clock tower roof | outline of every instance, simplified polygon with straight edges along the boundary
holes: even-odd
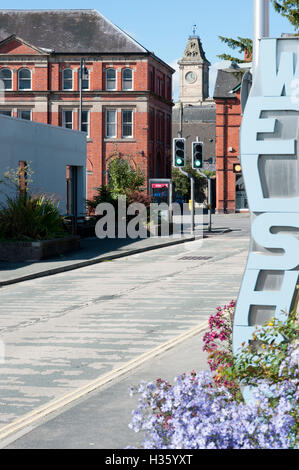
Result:
[[[180,85],[179,102],[185,105],[191,104],[193,105],[206,104],[210,103],[209,98],[209,68],[211,64],[207,59],[199,36],[195,34],[195,29],[193,35],[189,36],[183,57],[178,61],[180,78]]]
[[[191,35],[188,39],[184,54],[181,60],[177,61],[179,65],[189,63],[198,64],[196,63],[211,65],[209,61],[207,59],[199,36],[197,35]]]

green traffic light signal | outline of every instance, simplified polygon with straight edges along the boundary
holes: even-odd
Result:
[[[193,142],[192,145],[192,168],[194,169],[198,169],[203,167],[203,143],[201,142]]]
[[[185,165],[185,139],[183,138],[175,138],[173,142],[174,167],[184,167]]]

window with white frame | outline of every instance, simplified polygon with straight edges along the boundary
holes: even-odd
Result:
[[[63,72],[63,90],[72,90],[73,88],[73,71],[70,69],[64,69]]]
[[[116,90],[117,86],[116,75],[116,70],[112,68],[110,68],[106,70],[106,89],[109,90]]]
[[[18,89],[21,90],[31,90],[31,72],[29,69],[23,68],[24,69],[20,69],[18,73]]]
[[[12,76],[12,72],[11,70],[7,68],[4,68],[0,70],[0,80],[2,80],[4,85],[4,89],[7,90],[12,90],[13,86]]]
[[[116,110],[106,110],[106,137],[109,138],[113,138],[117,137],[117,114]]]
[[[133,73],[132,69],[128,68],[124,68],[122,72],[122,89],[125,90],[132,90],[133,88]]]
[[[81,131],[84,132],[89,136],[89,111],[87,110],[82,110],[82,116],[81,127]]]
[[[10,116],[11,118],[12,114],[12,110],[2,109],[0,109],[0,115]]]
[[[131,110],[122,110],[122,137],[124,138],[128,138],[133,137],[133,111]]]
[[[18,118],[26,120],[31,120],[31,110],[18,110]]]
[[[73,111],[71,110],[63,110],[62,113],[62,126],[69,129],[73,129]]]

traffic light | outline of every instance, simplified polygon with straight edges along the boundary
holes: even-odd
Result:
[[[185,139],[183,138],[175,138],[173,141],[173,163],[175,167],[184,167],[186,163],[185,158]]]
[[[192,145],[192,168],[195,169],[203,169],[203,156],[204,158],[203,151],[203,142],[193,142]]]
[[[242,172],[242,168],[240,164],[241,163],[237,163],[233,164],[233,172],[237,174]]]

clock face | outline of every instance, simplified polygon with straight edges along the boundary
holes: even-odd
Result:
[[[196,81],[196,77],[197,78],[195,73],[191,71],[186,74],[185,78],[188,83],[193,83]]]

